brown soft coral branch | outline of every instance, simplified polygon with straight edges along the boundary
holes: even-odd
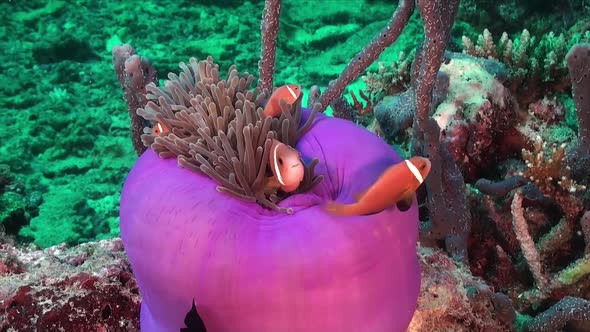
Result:
[[[560,330],[565,327],[568,322],[575,321],[590,321],[590,301],[580,298],[568,296],[562,299],[556,304],[546,311],[524,324],[524,331],[529,332],[547,332]]]
[[[147,104],[146,93],[146,85],[157,82],[157,76],[155,70],[147,58],[139,56],[133,47],[127,43],[123,45],[114,47],[112,52],[113,64],[117,74],[118,79],[124,92],[124,94],[131,120],[132,136],[132,140],[133,146],[138,156],[142,154],[146,149],[141,140],[141,135],[144,129],[149,123],[138,115],[135,111],[139,108],[143,108]]]
[[[266,0],[265,3],[261,24],[261,54],[259,62],[259,78],[258,87],[264,92],[272,93],[273,85],[275,60],[276,56],[276,43],[279,26],[279,21],[281,9],[281,0]]]
[[[590,254],[590,211],[586,211],[580,220],[580,225],[584,236],[585,244],[585,254],[588,255]]]

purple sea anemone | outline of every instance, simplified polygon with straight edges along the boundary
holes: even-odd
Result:
[[[217,184],[210,177],[178,167],[176,159],[161,159],[151,150],[147,150],[139,159],[126,180],[121,199],[121,234],[140,287],[142,297],[141,322],[142,331],[176,331],[185,326],[184,319],[194,300],[198,312],[209,331],[249,331],[266,332],[289,331],[404,331],[412,318],[419,290],[420,274],[416,253],[418,211],[415,205],[405,213],[393,208],[374,215],[344,218],[334,217],[323,212],[322,205],[326,200],[352,201],[354,194],[373,183],[388,166],[401,161],[388,145],[374,135],[350,122],[318,115],[312,129],[301,138],[296,147],[304,157],[316,157],[321,160],[315,171],[324,176],[324,180],[306,193],[293,195],[280,202],[280,206],[294,208],[293,215],[268,210],[255,203],[245,202],[215,190]]]

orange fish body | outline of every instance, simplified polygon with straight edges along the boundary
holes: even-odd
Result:
[[[288,104],[294,104],[301,94],[301,89],[298,85],[292,84],[288,84],[290,85],[285,85],[278,88],[273,92],[264,108],[263,113],[263,117],[276,117],[280,116],[282,112],[280,106],[280,100],[282,99]]]
[[[267,180],[267,184],[272,187],[279,188],[285,192],[291,192],[296,190],[299,186],[304,176],[304,168],[299,152],[293,148],[275,139],[274,139],[272,144],[268,162],[273,174],[272,178]]]
[[[431,164],[427,158],[419,157],[413,157],[409,159],[388,168],[373,185],[359,195],[357,202],[350,204],[345,204],[334,202],[329,202],[326,207],[327,211],[336,215],[343,216],[364,215],[378,213],[389,207],[396,205],[401,209],[410,207],[415,193],[418,188],[423,182],[430,170]]]

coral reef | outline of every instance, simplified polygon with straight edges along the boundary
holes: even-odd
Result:
[[[512,331],[512,324],[515,319],[515,313],[510,299],[504,294],[496,293],[482,280],[472,276],[466,267],[453,261],[440,249],[421,248],[418,252],[422,269],[422,281],[418,307],[408,331],[412,332],[427,331]]]
[[[12,235],[16,234],[24,227],[28,224],[28,220],[38,215],[39,211],[39,206],[42,202],[42,196],[37,192],[26,194],[24,185],[16,178],[12,174],[9,166],[4,164],[0,164],[0,230]]]
[[[6,241],[0,250],[0,274],[4,278],[0,288],[0,328],[4,330],[30,331],[34,329],[58,329],[77,330],[91,328],[97,331],[139,331],[139,303],[141,299],[135,279],[131,273],[126,255],[123,253],[121,239],[114,239],[68,247],[61,245],[41,250],[18,248]],[[468,270],[452,261],[443,251],[423,248],[418,251],[422,274],[422,281],[417,309],[409,329],[413,332],[470,331],[477,329],[492,328],[496,331],[509,331],[509,326],[514,317],[510,313],[510,304],[494,293],[477,278],[472,277]]]
[[[524,106],[544,96],[547,91],[554,93],[564,91],[570,84],[565,56],[570,48],[577,43],[590,41],[590,30],[582,34],[578,33],[568,34],[567,38],[563,33],[556,35],[553,31],[543,35],[537,40],[527,29],[523,30],[518,39],[512,40],[505,31],[496,44],[490,31],[486,29],[478,36],[476,44],[469,37],[463,36],[463,52],[478,57],[499,60],[509,68],[509,81],[510,89],[518,96],[517,101]]]
[[[440,73],[448,77],[449,82],[446,96],[434,111],[433,116],[444,134],[442,139],[448,143],[450,152],[466,180],[470,181],[482,177],[490,169],[489,164],[500,161],[504,156],[498,153],[499,142],[503,139],[515,120],[516,111],[511,101],[511,95],[501,80],[503,75],[502,68],[489,60],[485,60],[480,63],[471,58],[454,55],[449,55],[449,61],[441,66]]]
[[[11,83],[0,86],[0,126],[6,129],[0,147],[0,227],[13,239],[1,238],[0,289],[2,304],[0,323],[16,330],[32,330],[39,323],[41,327],[81,329],[91,325],[98,330],[137,329],[139,295],[123,255],[115,241],[95,242],[70,249],[62,245],[44,250],[28,249],[27,242],[46,248],[62,242],[69,245],[119,236],[119,191],[130,166],[146,148],[140,137],[144,129],[155,125],[134,112],[138,107],[161,119],[158,97],[148,109],[145,97],[149,82],[163,87],[150,93],[175,100],[174,85],[185,82],[179,76],[169,78],[171,91],[154,74],[177,71],[179,61],[212,55],[222,69],[234,64],[250,74],[259,69],[260,79],[256,94],[243,99],[255,104],[275,86],[295,81],[305,89],[319,83],[298,102],[312,107],[319,101],[327,114],[353,121],[382,137],[403,155],[424,154],[433,160],[432,176],[418,194],[421,224],[421,245],[439,249],[421,248],[419,253],[424,273],[422,290],[413,330],[524,330],[529,331],[588,330],[590,227],[590,145],[589,50],[590,6],[587,1],[543,2],[526,0],[400,1],[392,18],[393,3],[385,1],[360,1],[357,6],[335,6],[332,2],[224,1],[137,3],[99,0],[91,7],[80,1],[28,1],[0,2],[0,9],[10,14],[0,29],[0,47],[4,50],[0,78]],[[122,97],[111,71],[112,49],[125,42],[132,42],[144,57],[122,47],[115,63],[131,116],[131,130]],[[174,146],[172,136],[160,139],[162,152]],[[513,312],[505,299],[509,298],[520,313],[512,328]],[[26,320],[16,312],[39,313],[37,321]],[[245,187],[237,179],[228,185],[241,194]],[[82,250],[85,264],[68,263]],[[81,318],[64,299],[71,299],[80,307]],[[117,311],[111,304],[117,301],[131,304]],[[264,196],[274,204],[289,197]],[[108,256],[117,258],[105,272]],[[264,13],[268,23],[261,26],[259,13]],[[410,15],[415,6],[422,15]],[[193,161],[199,172],[204,164]],[[268,61],[257,62],[262,53]],[[354,80],[367,69],[366,77]],[[331,83],[346,68],[345,75]],[[419,38],[424,27],[426,40]]]
[[[366,94],[377,90],[381,95],[375,98],[367,97],[367,106],[361,109],[355,99],[355,110],[374,110],[361,117],[358,111],[351,114],[353,120],[364,125],[371,123],[370,117],[374,115],[385,138],[410,150],[428,154],[433,163],[433,170],[421,199],[425,204],[421,237],[421,245],[437,247],[444,246],[449,254],[461,261],[467,262],[472,273],[481,277],[498,291],[508,295],[521,313],[533,315],[548,311],[529,321],[526,315],[517,327],[532,331],[569,326],[572,320],[587,320],[583,313],[589,289],[587,224],[590,201],[586,191],[588,183],[587,119],[590,113],[585,92],[590,62],[587,44],[579,43],[590,36],[588,32],[561,34],[548,33],[538,41],[525,30],[517,41],[512,41],[505,33],[496,46],[489,30],[485,30],[476,43],[463,36],[464,55],[448,53],[435,76],[429,76],[432,86],[432,111],[412,101],[428,95],[415,88],[421,78],[422,60],[419,55],[413,60],[409,86],[404,92],[394,88],[389,96],[383,87],[392,82],[391,77],[405,77],[406,66],[392,66],[393,72],[380,71],[366,76]],[[569,108],[567,92],[571,85],[576,109]],[[572,307],[572,316],[556,314],[565,306]],[[437,123],[427,120],[430,113]]]
[[[83,244],[71,248],[64,245],[60,245],[41,250],[19,248],[3,237],[0,246],[0,330],[5,331],[63,330],[72,331],[92,330],[97,331],[139,331],[139,314],[140,298],[137,286],[121,242],[118,238]]]

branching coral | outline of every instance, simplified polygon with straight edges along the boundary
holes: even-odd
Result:
[[[500,215],[508,209],[497,210],[492,200],[488,201],[488,216],[494,224],[498,240],[495,250],[496,259],[494,265],[495,273],[483,272],[481,268],[478,275],[489,274],[495,287],[508,292],[521,312],[536,311],[561,300],[565,294],[586,297],[590,289],[590,254],[581,250],[580,236],[586,236],[588,229],[587,213],[580,219],[580,214],[585,208],[581,201],[575,194],[584,187],[577,184],[567,176],[569,171],[565,165],[564,156],[564,146],[553,146],[548,150],[541,140],[536,140],[534,150],[523,150],[523,157],[527,164],[527,169],[522,174],[496,183],[480,179],[476,185],[483,193],[498,197],[502,197],[514,191],[511,205],[508,210],[511,214],[513,230],[507,229],[506,215]],[[525,272],[527,264],[537,287],[529,287],[530,274]],[[542,330],[540,321],[535,318],[533,331]],[[559,216],[556,208],[562,209],[563,216]],[[515,250],[515,242],[520,247],[520,251]],[[539,319],[550,319],[541,314]],[[484,264],[483,270],[491,267]],[[586,238],[586,247],[590,238]]]
[[[412,61],[415,55],[415,51],[414,50],[408,54],[404,52],[400,52],[398,59],[387,66],[382,62],[378,63],[378,72],[370,72],[363,76],[361,76],[366,86],[365,92],[372,95],[382,98],[385,95],[392,95],[405,90],[409,87]]]
[[[503,33],[499,40],[495,43],[491,33],[486,28],[475,42],[463,35],[463,52],[475,56],[496,59],[508,66],[510,73],[511,90],[519,92],[519,101],[525,105],[532,101],[540,98],[539,92],[549,90],[541,88],[550,86],[552,91],[561,91],[569,86],[568,74],[566,65],[565,56],[569,47],[581,41],[590,40],[590,32],[568,36],[551,32],[539,38],[530,35],[525,28],[517,39],[512,40],[507,33]]]
[[[538,288],[545,288],[548,283],[547,277],[543,272],[541,266],[541,259],[527,228],[527,222],[525,218],[522,206],[522,195],[520,191],[517,191],[514,196],[511,207],[513,218],[513,228],[522,250],[524,256],[536,281]]]
[[[527,168],[515,178],[518,185],[523,185],[527,179],[530,183],[516,190],[512,203],[511,210],[515,235],[521,248],[524,260],[529,266],[538,287],[521,293],[518,297],[518,303],[521,310],[526,310],[539,305],[549,298],[554,299],[571,288],[581,290],[587,286],[588,267],[590,256],[580,257],[571,252],[579,221],[583,228],[584,218],[580,219],[580,215],[584,210],[584,204],[575,194],[585,190],[585,186],[578,184],[570,178],[570,170],[565,161],[565,145],[548,147],[539,136],[534,143],[534,149],[521,151]],[[554,225],[541,210],[551,210],[556,204],[565,215]],[[531,198],[533,193],[532,188],[538,190],[540,195],[555,203],[548,205]],[[564,269],[563,263],[573,258],[578,258]],[[478,185],[487,192],[487,187],[481,180]],[[523,208],[523,197],[527,200],[529,207]],[[512,189],[507,179],[505,189]],[[505,194],[505,190],[498,193]]]
[[[584,185],[579,185],[570,178],[570,167],[565,164],[565,152],[566,144],[558,145],[554,143],[550,150],[551,155],[547,158],[544,151],[547,150],[547,144],[538,137],[534,143],[534,151],[530,151],[525,149],[522,150],[522,156],[527,166],[527,170],[519,174],[528,178],[537,185],[539,189],[548,194],[552,192],[557,184],[561,190],[572,193],[580,192],[586,189]]]
[[[519,175],[494,183],[481,179],[476,185],[483,193],[498,197],[502,197],[519,187],[515,194],[511,211],[514,224],[514,234],[506,233],[505,218],[499,215],[493,216],[501,247],[497,245],[496,276],[508,268],[518,274],[506,283],[507,279],[492,281],[502,288],[509,291],[520,311],[536,311],[556,302],[563,298],[565,294],[586,297],[590,289],[590,257],[588,253],[588,212],[581,216],[588,209],[581,197],[586,188],[586,183],[578,180],[587,177],[587,169],[584,165],[586,144],[580,144],[570,151],[566,161],[566,144],[546,144],[540,136],[531,140],[532,146],[522,150],[522,157],[525,162],[525,167]],[[578,44],[572,48],[567,57],[574,91],[584,91],[584,74],[588,68],[588,47],[584,44]],[[547,330],[545,322],[553,320],[549,314],[561,313],[550,310],[545,314],[539,315],[530,326],[530,331]],[[586,128],[584,121],[588,114],[583,93],[577,101],[581,101],[578,113],[581,117],[580,126]],[[529,266],[538,287],[528,288],[528,274],[523,274],[525,264]],[[515,235],[521,248],[522,255],[514,251],[513,239]],[[586,136],[585,130],[580,130],[579,141],[583,142]],[[574,318],[563,314],[560,320],[566,321]],[[581,177],[574,177],[574,167],[580,171]],[[554,117],[545,117],[544,122],[552,121]],[[583,236],[586,249],[580,241]],[[497,212],[493,206],[490,211]]]
[[[580,185],[570,178],[571,168],[565,164],[565,144],[558,146],[554,144],[548,152],[547,150],[547,144],[538,137],[535,142],[533,151],[523,149],[522,156],[526,164],[527,168],[521,175],[533,182],[541,191],[545,195],[553,198],[562,209],[568,219],[572,221],[577,219],[583,210],[582,201],[572,194],[582,192],[587,188],[583,185]],[[549,152],[549,157],[545,154]]]
[[[521,310],[527,310],[531,308],[535,308],[543,303],[548,299],[560,299],[564,294],[581,293],[583,297],[587,292],[590,282],[589,278],[590,272],[590,254],[585,256],[573,262],[563,270],[551,275],[549,283],[546,288],[540,289],[534,288],[520,294],[517,303]]]
[[[557,35],[553,32],[543,35],[537,42],[537,38],[531,35],[527,29],[523,30],[518,38],[512,40],[505,31],[496,44],[492,35],[486,28],[479,36],[475,43],[467,36],[462,36],[463,48],[463,52],[474,56],[499,60],[511,68],[513,77],[524,75],[532,76],[537,75],[544,81],[556,80],[567,74],[566,69],[565,56],[569,47],[578,42],[590,39],[590,31],[583,35],[578,35],[568,38],[562,33]]]
[[[563,267],[554,263],[555,257],[563,257],[565,251],[566,257],[573,240],[575,225],[566,218],[563,218],[546,233],[540,237],[538,229],[533,233],[531,226],[535,226],[532,221],[535,217],[534,209],[523,207],[524,195],[524,188],[515,191],[511,206],[513,229],[521,248],[524,260],[529,267],[537,286],[525,291],[521,291],[516,298],[516,303],[521,311],[526,311],[544,305],[549,300],[558,300],[565,294],[586,294],[590,285],[590,255],[587,254],[575,260],[567,266]],[[537,243],[533,242],[533,238],[538,238]],[[509,259],[506,264],[511,264]]]
[[[573,172],[566,164],[565,155],[565,145],[551,147],[550,151],[546,150],[547,146],[538,138],[533,151],[523,151],[523,158],[527,165],[527,170],[522,174],[529,178],[543,194],[556,202],[565,216],[546,233],[539,237],[535,247],[540,257],[540,262],[533,262],[527,257],[528,264],[542,264],[553,269],[549,284],[544,289],[531,289],[519,295],[519,305],[523,310],[543,304],[547,299],[558,300],[565,294],[578,294],[583,297],[587,295],[590,289],[590,256],[588,251],[589,241],[588,212],[583,213],[587,208],[576,194],[586,191],[586,186],[578,183],[571,177]],[[587,125],[583,120],[590,114],[583,96],[580,89],[588,82],[584,76],[590,68],[589,63],[588,44],[578,44],[572,47],[567,57],[578,113],[581,117],[578,145],[570,152],[571,156],[567,161],[573,167],[582,168],[587,155],[585,141],[588,135],[586,131]],[[547,325],[544,320],[551,320],[549,313],[558,314],[564,310],[551,310],[535,319],[528,330],[546,330]],[[580,255],[572,242],[576,242],[576,235],[584,237],[585,247]],[[564,316],[558,319],[570,320],[574,318]],[[568,266],[563,266],[564,262],[571,261]],[[572,303],[578,300],[568,299]],[[587,168],[583,171],[587,175]],[[549,158],[545,155],[549,152]],[[559,308],[559,304],[554,308]]]
[[[150,128],[146,128],[142,141],[149,146],[163,158],[178,157],[179,165],[188,169],[205,173],[219,183],[218,190],[235,196],[247,201],[256,201],[270,209],[290,212],[289,208],[280,208],[275,204],[280,198],[264,184],[267,173],[267,163],[273,138],[286,144],[294,146],[302,135],[309,129],[318,110],[319,105],[315,107],[311,114],[301,127],[301,97],[293,106],[281,103],[282,114],[279,118],[263,117],[261,104],[266,95],[258,88],[250,90],[254,79],[252,75],[239,73],[234,65],[230,69],[226,80],[220,79],[217,65],[210,56],[207,60],[201,61],[191,58],[189,64],[181,63],[182,72],[178,75],[170,73],[164,87],[156,87],[153,83],[147,86],[149,101],[145,108],[138,109],[138,114],[145,118],[166,128],[163,133],[152,133]],[[314,160],[305,170],[306,176],[299,190],[306,190],[322,179],[313,175],[313,170],[318,161]]]

